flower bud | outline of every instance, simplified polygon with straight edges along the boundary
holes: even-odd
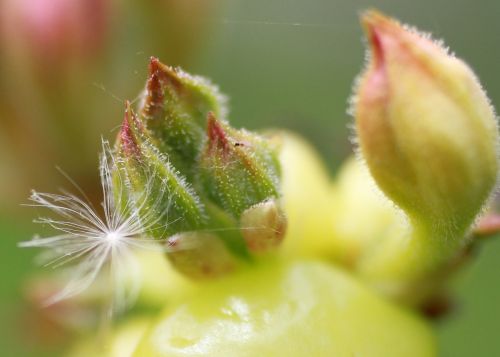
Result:
[[[495,184],[498,166],[497,161],[497,149],[498,137],[495,116],[487,98],[471,69],[462,61],[451,55],[436,42],[372,10],[364,15],[362,21],[368,37],[371,56],[367,68],[361,77],[355,101],[356,128],[363,156],[376,182],[385,193],[413,219],[424,221],[426,226],[447,234],[463,234],[480,210]]]
[[[278,186],[280,170],[276,151],[269,140],[243,130],[236,130],[223,120],[216,119],[216,115],[223,116],[222,100],[216,89],[205,81],[164,65],[154,58],[150,62],[150,73],[145,94],[139,106],[140,115],[136,116],[128,103],[125,117],[117,143],[118,156],[114,178],[115,196],[130,216],[137,215],[140,219],[140,224],[157,239],[171,237],[177,248],[187,241],[197,241],[190,249],[168,251],[167,255],[178,271],[195,278],[211,277],[230,271],[236,261],[250,262],[252,253],[258,254],[270,250],[281,242],[287,224],[278,202],[280,197]]]
[[[212,111],[208,116],[207,131],[207,141],[202,151],[200,159],[200,170],[199,177],[201,186],[208,197],[219,206],[237,218],[247,209],[254,205],[271,198],[276,198],[280,195],[278,190],[279,178],[279,165],[275,152],[265,140],[244,130],[237,130],[232,128],[226,123],[217,119]]]
[[[454,259],[463,253],[468,243],[468,231],[490,195],[496,180],[498,166],[497,157],[498,134],[494,112],[476,77],[466,64],[448,53],[438,43],[372,10],[361,18],[369,40],[370,54],[369,64],[360,79],[355,100],[356,127],[362,155],[375,181],[383,192],[403,210],[407,219],[406,228],[388,231],[378,239],[367,254],[360,256],[356,268],[363,276],[380,290],[408,304],[418,304],[434,294],[440,283],[455,268]]]
[[[236,260],[231,254],[221,239],[213,234],[201,232],[188,232],[175,235],[169,238],[167,242],[168,247],[173,248],[171,253],[168,254],[168,258],[180,272],[194,279],[201,279],[217,277],[225,274],[233,270],[236,266]]]
[[[259,203],[245,210],[242,214],[240,220],[242,234],[247,244],[248,249],[252,252],[259,253],[264,253],[269,251],[278,246],[284,237],[287,221],[285,216],[276,200],[271,200]]]
[[[170,163],[167,158],[156,149],[148,139],[141,124],[127,103],[125,116],[117,143],[119,158],[115,172],[115,195],[120,196],[123,191],[129,199],[124,198],[117,200],[122,203],[134,207],[125,207],[133,214],[137,214],[141,220],[143,225],[150,225],[149,229],[152,235],[158,239],[167,237],[184,230],[191,230],[199,227],[205,220],[204,209],[196,193],[180,174]]]
[[[192,177],[194,165],[204,137],[204,129],[207,115],[210,110],[220,116],[225,116],[224,104],[225,100],[216,87],[212,85],[204,78],[190,75],[179,69],[175,69],[160,63],[158,59],[152,57],[150,63],[150,73],[145,92],[139,107],[140,117],[151,139],[161,152],[169,156],[169,161],[181,172],[188,177]]]

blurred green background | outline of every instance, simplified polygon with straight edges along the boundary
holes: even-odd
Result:
[[[235,125],[249,128],[284,127],[300,132],[317,147],[333,174],[341,161],[352,152],[350,124],[352,119],[345,113],[353,80],[363,66],[364,48],[357,14],[364,9],[374,7],[445,40],[447,45],[474,68],[495,105],[500,106],[500,79],[498,68],[500,61],[500,2],[496,0],[473,1],[459,0],[386,1],[322,0],[147,0],[143,1],[79,0],[67,3],[83,3],[75,8],[65,5],[63,0],[0,0],[0,260],[2,269],[0,273],[0,348],[2,355],[17,356],[34,354],[25,322],[26,312],[21,304],[25,279],[34,271],[33,252],[16,249],[16,242],[30,238],[39,228],[31,225],[37,210],[19,206],[25,202],[31,188],[51,192],[67,184],[54,167],[59,165],[88,192],[94,192],[97,175],[97,154],[101,135],[112,140],[123,114],[123,99],[135,99],[145,81],[149,55],[158,56],[162,61],[211,78],[230,98],[230,119]],[[442,356],[500,356],[500,282],[496,273],[500,270],[500,241],[494,238],[483,245],[474,263],[458,275],[453,284],[457,299],[456,309],[450,316],[436,324]]]

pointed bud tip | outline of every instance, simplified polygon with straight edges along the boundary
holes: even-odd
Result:
[[[278,192],[279,180],[279,168],[278,163],[275,159],[275,152],[268,145],[266,140],[244,130],[238,130],[231,127],[227,122],[217,119],[213,113],[209,113],[207,119],[206,140],[200,156],[200,180],[212,199],[237,219],[243,211],[253,205],[273,197],[279,196]]]
[[[370,9],[365,11],[361,14],[360,21],[365,30],[370,33],[377,29],[383,30],[384,29],[388,29],[396,27],[401,27],[398,21],[385,15],[379,11],[374,9]]]
[[[383,62],[384,56],[382,38],[381,38],[389,29],[401,26],[396,21],[383,15],[383,14],[375,10],[368,10],[361,15],[361,23],[366,33],[373,58],[373,65],[376,67],[380,66]]]
[[[497,139],[495,119],[486,97],[472,71],[460,60],[448,54],[444,48],[429,37],[375,11],[368,11],[362,17],[361,21],[366,30],[372,55],[355,93],[355,108],[356,126],[362,153],[372,174],[385,193],[398,204],[422,215],[441,217],[448,214],[456,220],[459,214],[464,223],[471,219],[483,202],[494,181],[496,173],[496,143]]]
[[[151,56],[150,58],[149,67],[149,71],[150,75],[154,74],[159,68],[161,64],[161,63],[157,57]]]
[[[411,28],[388,16],[376,10],[368,10],[361,15],[361,24],[365,31],[373,57],[373,65],[380,65],[385,59],[387,53],[390,52],[400,61],[407,62],[409,66],[411,61],[415,61],[422,65],[424,69],[428,69],[428,65],[425,53],[431,56],[447,55],[447,50],[437,42],[431,39],[429,35],[420,33],[417,29]]]
[[[125,155],[130,156],[136,156],[140,155],[140,149],[137,140],[135,131],[137,130],[139,124],[136,117],[132,110],[130,102],[127,100],[125,103],[125,109],[124,118],[120,130],[118,137],[118,145]]]
[[[163,116],[164,110],[164,104],[165,96],[160,79],[158,75],[156,65],[150,64],[150,74],[146,86],[146,94],[145,99],[143,102],[143,106],[140,110],[141,115],[146,119],[154,119],[161,120]]]
[[[223,150],[228,150],[229,141],[223,126],[222,126],[220,121],[216,118],[214,112],[209,112],[207,116],[207,134],[209,142],[210,148],[219,148]]]
[[[182,86],[177,76],[177,72],[174,68],[163,63],[156,57],[152,56],[149,63],[149,77],[151,78],[155,76],[162,80],[168,80],[172,81],[172,84],[176,86]]]

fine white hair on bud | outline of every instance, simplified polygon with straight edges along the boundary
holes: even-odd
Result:
[[[361,16],[369,47],[368,65],[357,83],[353,105],[360,154],[380,190],[406,214],[410,229],[405,233],[398,232],[387,234],[358,263],[358,270],[382,290],[407,301],[418,303],[427,297],[458,258],[470,244],[469,231],[490,198],[497,182],[499,164],[498,157],[499,138],[496,115],[476,76],[465,62],[450,54],[449,50],[430,38],[372,9]]]
[[[166,198],[160,196],[153,200],[148,200],[143,197],[149,194],[149,185],[145,185],[144,191],[133,198],[120,194],[113,194],[113,189],[118,186],[122,189],[126,186],[127,182],[115,182],[123,179],[120,174],[112,177],[111,171],[116,167],[117,161],[107,141],[103,140],[100,161],[100,176],[103,193],[102,209],[103,216],[86,200],[69,193],[59,194],[40,193],[33,191],[30,199],[35,207],[44,207],[56,214],[58,218],[41,217],[34,221],[49,226],[61,233],[50,237],[42,238],[35,236],[32,240],[19,243],[19,247],[33,247],[46,249],[43,257],[44,265],[54,268],[64,267],[69,279],[64,288],[49,298],[46,304],[50,305],[74,296],[86,290],[98,279],[110,279],[109,290],[112,311],[118,312],[123,310],[133,303],[140,289],[141,283],[140,267],[136,257],[137,251],[142,249],[163,251],[175,249],[156,241],[147,234],[154,225],[157,230],[159,221],[165,222],[164,226],[168,225],[168,210],[164,208],[159,214],[157,205]],[[154,191],[168,194],[168,189]],[[148,207],[140,206],[147,203]]]

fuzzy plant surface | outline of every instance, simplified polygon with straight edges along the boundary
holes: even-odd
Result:
[[[62,232],[57,236],[26,241],[21,246],[49,248],[49,264],[66,266],[67,283],[57,278],[46,303],[91,311],[101,305],[109,328],[98,339],[92,328],[71,347],[68,356],[436,356],[436,341],[429,317],[422,312],[444,294],[448,277],[468,260],[468,252],[477,239],[476,226],[487,207],[498,177],[498,132],[495,114],[475,75],[467,65],[427,36],[373,10],[362,15],[369,53],[367,65],[356,82],[352,103],[358,154],[348,159],[335,179],[330,178],[314,150],[296,134],[278,130],[256,133],[230,126],[225,98],[211,82],[151,59],[146,86],[137,104],[126,103],[123,122],[114,147],[104,140],[100,171],[103,189],[103,216],[84,200],[75,196],[33,193],[34,204],[47,207],[61,217],[39,220]]]

